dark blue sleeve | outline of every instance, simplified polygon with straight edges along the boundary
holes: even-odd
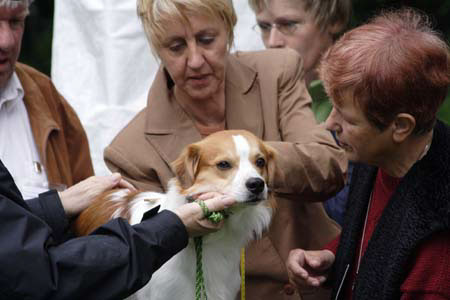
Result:
[[[129,295],[147,283],[154,271],[175,254],[187,245],[188,238],[186,230],[180,219],[172,212],[164,211],[145,220],[139,224],[132,226],[122,219],[116,219],[101,227],[89,236],[72,239],[59,245],[53,237],[51,228],[40,218],[32,214],[24,207],[4,196],[0,196],[0,299],[31,299],[36,300],[45,299],[49,300],[56,299],[121,299]]]
[[[348,166],[347,177],[347,181],[343,189],[339,192],[333,197],[325,201],[324,207],[329,217],[336,221],[336,222],[342,226],[346,208],[350,184],[352,175],[353,167],[353,163],[350,162]]]

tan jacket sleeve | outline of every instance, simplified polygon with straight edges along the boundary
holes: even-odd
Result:
[[[121,173],[122,177],[129,182],[134,185],[137,189],[145,191],[161,192],[165,191],[159,179],[155,170],[151,169],[146,172],[143,172],[143,169],[138,166],[142,166],[144,164],[137,164],[133,162],[128,159],[129,155],[122,153],[118,147],[114,147],[114,145],[111,145],[104,149],[104,159],[107,166],[112,172],[117,172]]]
[[[146,113],[144,108],[125,128],[123,128],[113,140],[110,145],[105,148],[104,153],[104,160],[108,168],[113,172],[118,172],[128,181],[140,190],[149,191],[160,192],[164,191],[163,183],[157,170],[165,169],[164,163],[160,158],[155,151],[149,144],[145,136],[144,129]]]
[[[347,160],[343,151],[336,144],[330,132],[325,129],[324,125],[317,125],[311,107],[311,100],[304,83],[302,61],[298,55],[285,55],[283,73],[278,80],[278,93],[279,127],[283,142],[271,142],[272,146],[277,149],[279,154],[278,159],[279,174],[271,184],[276,192],[289,196],[314,194],[313,199],[319,201],[325,200],[336,193],[344,186]]]

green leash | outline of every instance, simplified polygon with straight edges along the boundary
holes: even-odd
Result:
[[[196,275],[195,296],[195,300],[207,300],[206,290],[205,285],[203,272],[202,261],[202,247],[203,241],[202,237],[194,237],[194,241],[196,256]],[[225,210],[220,212],[210,212],[208,208],[204,202],[200,200],[196,201],[199,205],[203,211],[205,218],[209,219],[212,223],[218,223],[229,215],[229,211]]]
[[[195,295],[195,299],[198,300],[203,300],[201,299],[207,300],[206,290],[204,280],[202,264],[202,244],[203,240],[202,237],[194,237],[194,241],[196,254],[196,276]]]

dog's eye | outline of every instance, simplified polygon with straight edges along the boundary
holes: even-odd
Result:
[[[258,158],[256,161],[256,166],[260,168],[263,168],[266,164],[266,162],[264,158]]]
[[[220,162],[216,164],[217,168],[221,170],[226,170],[231,168],[231,164],[227,161],[220,161]]]

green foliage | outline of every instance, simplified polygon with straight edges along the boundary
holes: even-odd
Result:
[[[353,0],[353,9],[354,11],[350,26],[353,27],[361,24],[365,22],[374,15],[384,9],[400,8],[405,6],[412,7],[424,12],[430,17],[435,29],[442,33],[448,42],[450,39],[450,0],[435,0],[431,1],[417,0],[408,0],[410,1],[402,0],[378,0],[374,1],[364,0]]]
[[[25,30],[22,42],[22,47],[19,61],[32,66],[50,76],[51,66],[52,28],[53,24],[53,15],[54,5],[53,1],[45,0],[41,0],[39,1],[34,1],[30,8],[30,15],[27,17]]]
[[[364,0],[353,0],[353,7],[354,10],[350,26],[351,28],[366,22],[372,16],[384,9],[399,8],[406,6],[413,7],[427,14],[432,22],[434,28],[443,35],[448,44],[450,40],[450,0],[435,0],[431,1],[417,0],[402,1],[394,0],[378,0],[374,1]],[[438,114],[438,118],[447,123],[450,124],[450,90],[447,97]]]
[[[446,99],[441,108],[438,114],[438,118],[443,121],[450,125],[450,90],[449,93],[447,95]]]

